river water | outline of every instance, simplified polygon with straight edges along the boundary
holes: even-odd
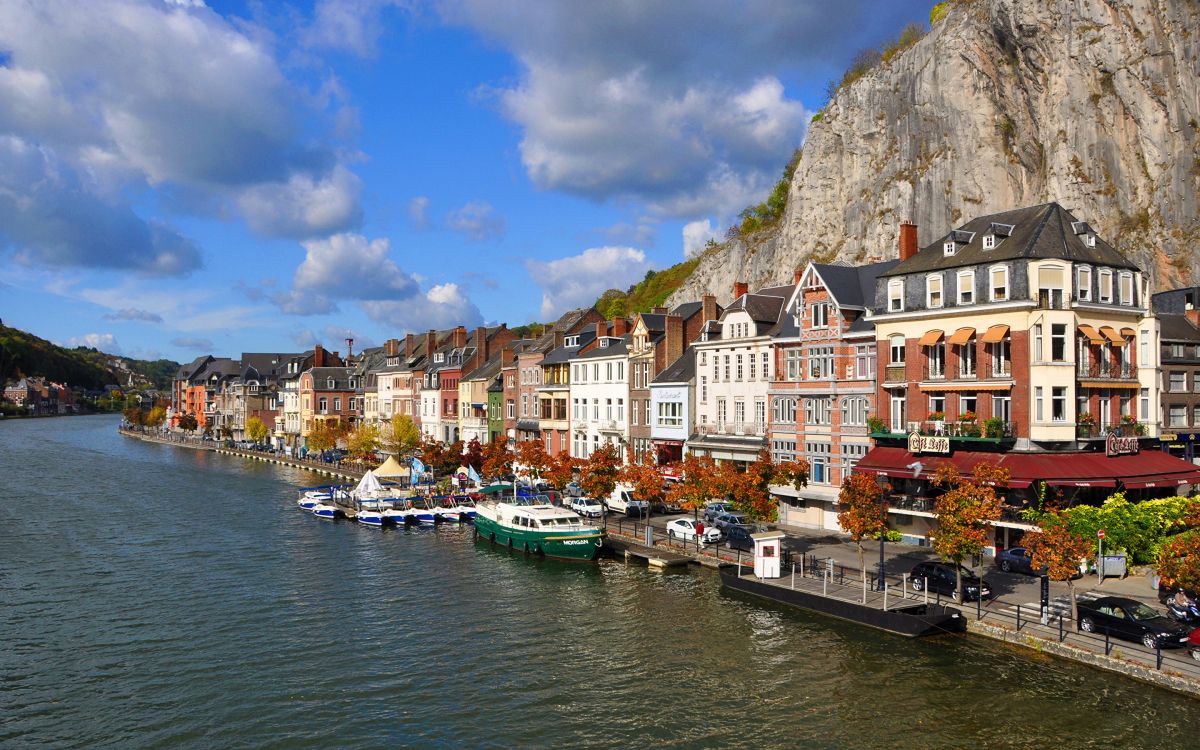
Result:
[[[907,640],[726,595],[706,570],[660,574],[618,562],[577,565],[527,559],[472,542],[469,529],[394,531],[315,519],[296,509],[294,488],[321,481],[307,472],[123,438],[109,416],[0,422],[0,747],[226,748],[523,747],[589,748],[966,747],[1197,747],[1200,702],[1076,665],[972,639]]]

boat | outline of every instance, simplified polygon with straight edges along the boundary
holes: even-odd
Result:
[[[411,497],[405,500],[406,505],[405,509],[409,511],[410,515],[416,519],[419,524],[424,525],[434,525],[439,520],[437,514],[427,498],[421,497]]]
[[[332,493],[327,489],[321,489],[305,488],[298,491],[298,498],[297,502],[299,507],[304,510],[311,511],[314,506],[325,501],[333,500]]]
[[[461,523],[463,519],[463,513],[458,506],[456,499],[449,496],[431,498],[437,504],[434,511],[440,522],[451,523]]]
[[[385,518],[382,510],[372,509],[368,510],[359,510],[356,514],[356,518],[358,522],[368,526],[381,527],[385,525]]]
[[[312,514],[317,517],[331,520],[336,519],[341,511],[336,506],[323,503],[318,503],[310,509]]]
[[[723,564],[718,568],[722,583],[725,588],[813,612],[872,627],[907,637],[917,637],[952,632],[966,631],[966,620],[958,610],[938,604],[922,603],[890,607],[886,610],[852,601],[825,595],[819,592],[793,588],[775,583],[769,580],[785,581],[785,578],[766,580],[755,577],[751,568],[734,564]]]
[[[476,537],[516,550],[565,560],[592,561],[596,559],[603,543],[604,531],[588,524],[577,514],[568,509],[534,502],[531,498],[509,498],[505,500],[484,502],[477,505],[475,519]]]
[[[414,525],[418,523],[417,516],[413,510],[406,508],[389,507],[381,511],[384,523],[389,525],[392,524],[399,526],[403,526]]]
[[[455,496],[456,505],[462,517],[469,523],[473,523],[477,515],[477,511],[475,502],[471,497],[465,496]]]

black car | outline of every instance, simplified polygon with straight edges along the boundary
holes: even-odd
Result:
[[[1032,565],[1032,551],[1024,547],[1012,547],[998,552],[995,558],[996,565],[1004,572],[1017,572],[1029,575],[1040,575],[1045,573],[1047,566],[1043,565],[1038,571],[1034,571]]]
[[[722,529],[725,541],[730,549],[736,549],[746,551],[753,551],[754,544],[749,527],[741,525],[730,525]]]
[[[927,585],[930,592],[940,593],[953,597],[956,591],[957,583],[955,567],[951,564],[938,562],[923,562],[916,565],[909,574],[909,585],[914,592],[924,591]],[[981,598],[987,599],[992,596],[990,585],[964,566],[960,566],[964,591],[962,599],[966,601]]]
[[[1122,639],[1139,642],[1148,648],[1185,647],[1188,642],[1188,636],[1192,628],[1176,621],[1147,605],[1134,599],[1110,596],[1078,603],[1078,626],[1081,631],[1092,633],[1105,633]]]

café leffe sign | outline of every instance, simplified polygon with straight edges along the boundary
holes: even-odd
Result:
[[[933,453],[948,454],[950,451],[950,441],[948,437],[942,436],[936,436],[922,435],[916,432],[913,432],[908,435],[907,443],[908,447],[908,452],[912,454],[927,453]]]
[[[1109,434],[1106,440],[1106,455],[1110,457],[1131,454],[1137,454],[1139,451],[1139,443],[1137,437],[1124,437],[1113,434]]]

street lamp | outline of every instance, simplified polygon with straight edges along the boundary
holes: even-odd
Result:
[[[884,545],[887,528],[886,517],[887,519],[887,511],[886,492],[889,487],[886,476],[882,473],[876,474],[876,480],[879,487],[880,511],[879,566],[878,568],[879,574],[877,584],[877,590],[882,591],[884,586],[885,545]]]

